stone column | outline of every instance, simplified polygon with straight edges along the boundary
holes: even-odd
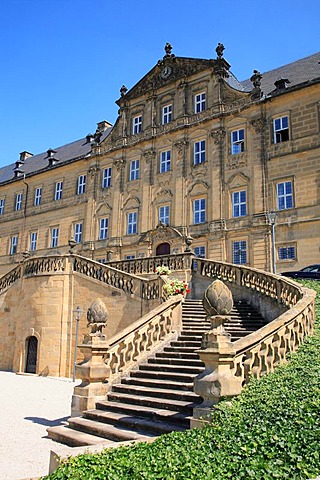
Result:
[[[203,402],[193,409],[193,417],[191,421],[191,428],[201,427],[210,420],[210,414],[213,406],[219,402],[222,397],[230,398],[241,393],[242,385],[242,377],[236,377],[232,371],[235,352],[231,340],[231,336],[225,330],[223,324],[231,318],[227,313],[230,313],[233,306],[233,301],[231,291],[219,280],[215,280],[207,289],[204,295],[203,304],[211,323],[211,329],[203,335],[201,349],[197,352],[200,358],[205,363],[205,370],[196,377],[194,384],[194,391],[203,398]]]
[[[84,356],[83,361],[76,365],[76,377],[81,379],[82,383],[74,388],[72,400],[71,415],[74,416],[80,415],[84,410],[94,409],[97,401],[105,399],[109,386],[107,382],[111,371],[104,361],[108,349],[108,345],[105,335],[102,334],[102,330],[106,325],[108,314],[105,304],[100,299],[96,299],[89,308],[87,314],[88,324],[91,328],[90,334],[85,336],[83,342],[79,347],[81,352]]]

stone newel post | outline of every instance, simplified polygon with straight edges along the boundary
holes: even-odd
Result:
[[[80,363],[76,365],[76,376],[82,380],[82,383],[74,388],[71,411],[72,416],[78,415],[86,410],[95,408],[96,401],[105,399],[108,388],[107,379],[109,378],[110,370],[104,362],[104,358],[108,348],[106,337],[101,331],[106,325],[108,317],[108,311],[103,301],[98,298],[91,305],[88,310],[87,315],[88,324],[91,328],[90,334],[84,336],[83,342],[79,347],[81,352],[85,357]]]
[[[231,340],[231,336],[225,330],[223,324],[231,318],[229,315],[233,306],[233,300],[231,292],[225,284],[218,279],[209,286],[205,292],[203,300],[203,305],[207,313],[207,318],[210,319],[211,329],[203,335],[201,349],[197,351],[198,355],[205,365],[205,370],[195,378],[194,387],[194,391],[203,398],[203,403],[193,409],[193,418],[191,421],[191,428],[204,426],[203,420],[209,420],[210,413],[213,405],[217,404],[222,397],[232,397],[239,394],[242,388],[242,378],[235,376],[232,370],[234,356],[235,352]]]

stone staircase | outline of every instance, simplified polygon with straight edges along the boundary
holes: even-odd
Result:
[[[70,446],[79,446],[92,445],[107,441],[119,442],[128,441],[144,441],[172,431],[183,431],[190,428],[190,420],[195,404],[201,403],[202,399],[193,392],[193,383],[196,376],[203,371],[204,365],[195,352],[201,345],[202,334],[210,328],[210,322],[206,320],[206,314],[202,306],[202,300],[187,300],[183,304],[182,322],[183,328],[178,338],[160,351],[150,356],[146,362],[131,370],[129,375],[121,379],[121,383],[113,385],[105,401],[97,401],[95,409],[84,412],[82,416],[70,418],[67,425],[53,427],[48,429],[48,436],[52,439]],[[234,340],[254,331],[264,325],[264,319],[248,305],[240,302],[234,306],[231,316],[231,320],[226,328]]]

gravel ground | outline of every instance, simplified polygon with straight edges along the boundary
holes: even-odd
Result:
[[[7,372],[0,372],[0,476],[0,480],[18,480],[37,477],[48,474],[50,450],[57,447],[61,448],[61,445],[47,438],[46,428],[60,423],[68,418],[71,412],[71,400],[74,384],[70,379],[53,378],[30,375],[18,375]]]

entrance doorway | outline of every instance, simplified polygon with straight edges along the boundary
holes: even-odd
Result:
[[[170,253],[170,244],[166,242],[158,245],[156,249],[156,254],[157,256],[164,255],[169,255]]]
[[[31,336],[27,338],[26,343],[26,364],[25,373],[31,373],[36,374],[37,358],[38,341],[35,336]]]

